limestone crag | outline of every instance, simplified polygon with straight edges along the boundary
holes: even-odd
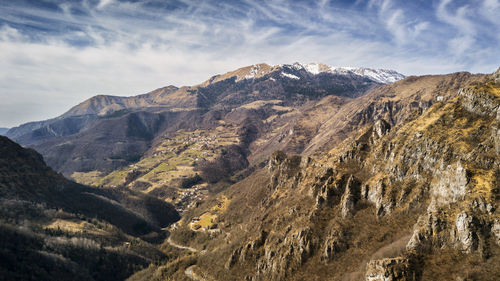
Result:
[[[381,118],[360,132],[358,136],[346,141],[343,149],[330,152],[334,162],[308,160],[306,165],[298,158],[278,153],[268,162],[271,180],[273,204],[279,204],[278,198],[285,198],[285,194],[293,189],[295,194],[302,194],[313,198],[315,203],[308,216],[300,219],[301,224],[309,224],[311,229],[294,231],[295,227],[282,234],[277,234],[278,242],[267,239],[264,254],[258,261],[256,280],[270,279],[275,280],[285,279],[310,257],[318,255],[325,264],[333,262],[352,246],[352,241],[346,240],[346,233],[339,221],[347,220],[356,214],[363,204],[374,204],[376,217],[387,217],[402,210],[408,210],[420,215],[406,248],[407,253],[418,254],[431,253],[442,247],[459,250],[466,254],[478,253],[486,258],[490,253],[490,237],[498,238],[498,215],[495,200],[498,189],[498,169],[499,165],[497,112],[500,101],[498,97],[487,90],[481,91],[475,86],[457,91],[457,96],[446,103],[437,104],[422,111],[421,116],[410,122],[391,128],[390,123]],[[417,280],[419,275],[415,270],[415,261],[406,257],[390,258],[370,261],[367,266],[366,280]],[[335,227],[323,230],[324,235],[313,230],[315,221],[328,219]],[[299,218],[289,218],[288,222],[295,226]],[[452,117],[459,121],[449,122]],[[331,216],[333,211],[339,217]]]
[[[267,243],[264,248],[264,255],[257,263],[257,273],[254,280],[282,280],[288,276],[289,276],[293,269],[300,267],[309,257],[312,251],[313,243],[310,229],[306,228],[291,232],[284,237],[283,241],[272,241],[278,243]]]
[[[399,257],[397,258],[390,258],[370,261],[367,266],[366,281],[413,281],[417,280],[415,270],[412,265],[408,258]]]

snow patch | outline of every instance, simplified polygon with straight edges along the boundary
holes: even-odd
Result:
[[[320,67],[318,63],[311,63],[304,66],[305,69],[312,74],[316,75],[320,73]]]
[[[296,70],[300,70],[304,69],[304,66],[301,64],[297,62],[296,62],[292,65],[292,69],[293,68]]]
[[[333,68],[332,66],[331,71],[332,73],[345,74],[349,72],[361,76],[368,78],[376,82],[385,84],[392,83],[405,78],[405,76],[397,72],[392,70],[380,69],[362,68],[346,67],[341,67]]]
[[[250,69],[248,74],[244,76],[244,79],[254,79],[256,75],[257,75],[260,68],[260,66],[258,65],[253,65]]]
[[[299,80],[300,78],[298,76],[291,74],[283,72],[281,72],[281,75],[288,78]]]
[[[329,73],[343,75],[356,75],[364,77],[369,79],[375,82],[386,84],[395,82],[404,78],[405,76],[393,70],[379,69],[365,68],[359,67],[334,67],[328,66],[318,63],[311,63],[304,65],[299,63],[295,63],[292,65],[280,65],[281,68],[291,68],[297,70],[305,70],[311,74],[316,75],[324,72]]]

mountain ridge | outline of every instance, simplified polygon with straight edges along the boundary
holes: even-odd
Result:
[[[144,94],[129,96],[97,95],[88,99],[73,107],[66,112],[53,119],[83,115],[95,114],[102,116],[120,110],[133,108],[163,106],[172,107],[182,107],[184,103],[180,102],[182,98],[177,99],[176,104],[169,102],[165,102],[164,97],[177,91],[180,95],[188,93],[190,89],[194,89],[235,77],[237,81],[248,79],[260,78],[273,72],[287,70],[285,69],[305,70],[312,75],[316,75],[322,73],[328,73],[342,75],[357,75],[362,77],[366,77],[377,83],[392,83],[405,77],[405,76],[393,70],[346,67],[332,67],[319,63],[312,63],[303,65],[299,63],[289,64],[282,64],[273,66],[263,63],[240,68],[236,70],[221,74],[216,75],[202,83],[192,86],[177,87],[172,85],[160,88]],[[10,136],[14,136],[14,132],[10,132]],[[316,65],[317,70],[313,70]],[[23,124],[17,127],[25,125]]]
[[[319,63],[314,63],[302,64],[297,62],[292,64],[280,64],[272,66],[265,63],[254,64],[254,65],[243,67],[236,70],[214,76],[201,84],[205,85],[227,79],[236,76],[238,81],[245,79],[252,79],[259,78],[270,73],[278,71],[283,71],[287,69],[304,70],[313,75],[316,75],[321,73],[346,74],[353,74],[369,78],[375,82],[382,83],[391,83],[403,79],[405,76],[393,70],[367,68],[361,67],[334,67]]]
[[[209,79],[207,83],[191,87],[183,87],[179,88],[172,86],[161,88],[146,94],[130,97],[96,96],[74,107],[62,116],[46,121],[30,123],[8,130],[7,135],[22,144],[36,148],[42,153],[50,165],[69,176],[76,171],[86,171],[103,168],[107,171],[137,160],[148,148],[158,135],[168,130],[174,130],[192,126],[177,117],[183,116],[189,120],[199,120],[194,123],[202,127],[211,126],[215,128],[222,116],[237,117],[232,122],[240,123],[249,118],[259,119],[256,108],[241,108],[246,104],[262,101],[279,100],[279,104],[266,110],[268,115],[272,111],[281,115],[330,95],[339,96],[343,99],[354,98],[381,84],[365,77],[353,73],[337,74],[327,72],[314,75],[301,66],[286,65],[277,68],[284,70],[266,72],[259,78],[238,80],[238,76],[232,73],[221,78]],[[72,145],[88,138],[95,135],[95,140],[91,141],[96,147],[96,151],[101,151],[103,159],[93,163],[84,164],[95,156],[88,145]],[[115,146],[116,153],[108,147],[101,150],[98,144],[106,145],[106,139],[127,144]],[[67,158],[82,164],[61,163],[60,155],[69,155],[73,155]],[[139,132],[146,133],[142,138],[131,138],[135,133],[129,134],[132,127]],[[286,70],[289,75],[300,76],[299,80],[281,75]],[[252,67],[246,67],[236,71],[250,72]],[[72,153],[76,150],[85,150],[81,156],[79,152]],[[134,151],[134,155],[125,151]],[[168,120],[170,125],[163,124]],[[108,125],[116,121],[116,125]],[[260,128],[266,127],[261,123]]]

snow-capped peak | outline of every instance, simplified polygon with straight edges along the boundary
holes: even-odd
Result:
[[[358,75],[366,77],[376,82],[387,84],[388,83],[392,83],[405,78],[405,76],[393,70],[379,69],[366,68],[344,67],[339,67],[333,68],[332,66],[331,71],[333,73],[342,73],[351,72]]]
[[[238,81],[242,80],[259,78],[276,71],[281,71],[281,76],[297,80],[303,77],[302,75],[308,73],[313,75],[317,75],[321,73],[329,73],[343,75],[355,75],[367,78],[373,81],[384,84],[394,82],[405,78],[405,76],[395,71],[391,70],[366,68],[346,67],[332,67],[324,64],[318,63],[301,64],[301,63],[296,62],[292,64],[281,64],[273,66],[266,64],[256,64],[241,68],[225,74],[216,76],[206,82],[209,84],[226,79],[230,77],[236,76]]]
[[[392,83],[405,78],[405,76],[393,70],[379,69],[366,68],[358,67],[334,67],[328,66],[324,64],[318,63],[312,63],[301,65],[298,63],[294,63],[293,66],[295,69],[299,69],[299,65],[304,69],[310,73],[314,75],[325,72],[329,73],[340,74],[353,74],[365,77],[370,79],[376,82],[385,84]]]
[[[304,69],[304,66],[301,64],[297,62],[295,62],[291,67],[295,69],[295,70],[299,70]]]
[[[305,64],[305,69],[309,72],[315,75],[320,73],[319,66],[319,64],[317,63],[310,63],[306,65]]]

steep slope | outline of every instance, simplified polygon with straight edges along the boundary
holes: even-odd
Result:
[[[433,75],[417,77],[413,76],[394,83],[377,88],[366,95],[343,107],[338,111],[329,116],[328,121],[321,125],[314,137],[305,149],[305,154],[311,154],[318,150],[327,151],[321,148],[330,149],[337,145],[349,135],[349,132],[355,131],[368,124],[372,123],[378,119],[383,118],[392,126],[398,125],[404,122],[415,114],[419,114],[433,104],[439,101],[446,101],[452,96],[456,95],[457,91],[463,86],[483,79],[484,75],[474,75],[462,72],[445,75]]]
[[[138,269],[147,265],[154,260],[166,256],[146,241],[161,241],[165,234],[161,229],[178,220],[179,216],[170,205],[155,198],[124,189],[116,189],[102,190],[80,185],[65,179],[46,166],[41,156],[33,150],[23,148],[5,137],[0,137],[0,237],[2,262],[0,264],[0,275],[7,280],[52,280],[56,278],[63,280],[122,280]],[[144,248],[127,247],[133,241]]]
[[[57,138],[36,144],[31,146],[44,156],[50,166],[68,176],[77,171],[84,171],[99,170],[105,172],[109,172],[119,167],[138,161],[150,147],[155,138],[162,133],[183,128],[189,129],[203,123],[203,111],[191,111],[131,112],[115,113],[111,116],[97,120],[91,127],[77,134]]]
[[[180,89],[172,85],[166,87],[157,89],[149,93],[141,95],[129,97],[124,97],[100,95],[91,98],[70,109],[68,112],[64,113],[61,117],[66,117],[84,115],[105,115],[120,110],[156,106],[160,106],[181,107],[185,104],[176,100],[168,99],[164,98]]]
[[[311,155],[326,152],[340,143],[356,131],[380,118],[387,120],[393,126],[400,124],[411,118],[416,114],[420,114],[426,109],[439,100],[442,101],[447,100],[458,91],[461,86],[483,79],[484,75],[474,75],[467,73],[453,73],[455,74],[414,77],[409,77],[395,83],[381,86],[356,99],[347,100],[329,96],[299,112],[292,119],[276,118],[272,120],[272,127],[276,129],[269,133],[261,135],[252,145],[251,150],[255,152],[250,156],[251,162],[262,154],[268,155],[276,150],[282,150],[288,153]]]
[[[267,168],[258,171],[230,188],[218,197],[187,213],[171,235],[173,240],[207,251],[197,255],[196,261],[189,260],[190,271],[208,280],[480,280],[496,280],[500,273],[498,266],[500,259],[500,214],[499,210],[500,160],[500,69],[494,75],[479,78],[476,82],[461,84],[459,91],[438,92],[443,98],[426,108],[416,109],[397,125],[392,127],[385,111],[378,114],[375,122],[367,121],[366,125],[325,155],[316,158],[292,156],[279,152],[272,155]],[[181,260],[169,265],[146,271],[151,275],[136,275],[131,280],[140,280],[145,277],[178,280],[186,279]],[[178,268],[174,276],[161,275],[174,270],[170,267]],[[203,228],[193,228],[203,222]]]

